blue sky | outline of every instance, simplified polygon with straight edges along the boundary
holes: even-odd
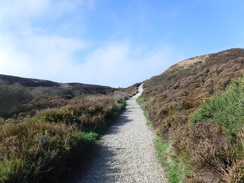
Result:
[[[59,82],[77,82],[106,85],[117,87],[126,87],[161,73],[173,64],[185,59],[196,56],[221,51],[227,49],[244,47],[244,0],[176,0],[172,1],[164,0],[59,0],[9,0],[0,2],[0,73],[18,76],[51,80]]]

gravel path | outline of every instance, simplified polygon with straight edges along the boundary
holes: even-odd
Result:
[[[117,182],[124,183],[134,183],[138,182],[143,183],[166,183],[167,181],[164,177],[164,173],[160,165],[157,161],[154,149],[153,141],[154,137],[153,133],[146,124],[146,120],[141,109],[137,103],[136,100],[141,94],[143,90],[140,85],[138,94],[128,100],[126,109],[118,119],[111,127],[107,134],[102,137],[102,139],[98,141],[94,159],[86,170],[85,175],[77,183],[113,183]]]

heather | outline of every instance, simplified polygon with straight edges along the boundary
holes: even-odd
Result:
[[[143,97],[146,101],[145,109],[148,113],[149,118],[155,128],[164,146],[172,147],[172,153],[164,153],[164,159],[173,159],[177,157],[175,161],[178,167],[183,167],[186,174],[175,182],[219,182],[223,181],[232,182],[243,182],[243,164],[243,103],[243,91],[244,53],[243,49],[232,49],[221,52],[189,59],[173,66],[160,75],[152,78],[145,82]]]
[[[86,94],[78,95],[70,99],[65,98],[58,95],[37,96],[29,100],[23,102],[23,104],[19,103],[14,113],[8,113],[9,118],[4,115],[0,119],[0,181],[5,183],[45,181],[48,177],[52,177],[52,181],[57,181],[62,174],[67,173],[72,165],[70,164],[76,157],[80,157],[90,144],[99,138],[106,130],[113,121],[121,112],[125,106],[125,99],[136,90],[136,86],[127,89],[119,90],[105,94]],[[2,106],[6,111],[6,107]],[[24,91],[29,92],[29,90]]]

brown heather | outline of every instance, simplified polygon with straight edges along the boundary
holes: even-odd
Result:
[[[133,95],[137,89],[138,84],[126,89],[118,89],[114,91],[109,88],[107,94],[99,94],[99,91],[94,94],[83,94],[74,96],[71,98],[66,98],[57,93],[43,96],[35,95],[33,100],[26,100],[15,106],[14,113],[8,113],[11,117],[0,118],[0,183],[35,182],[58,181],[59,176],[68,172],[71,166],[70,161],[75,161],[76,156],[82,158],[81,153],[85,151],[88,145],[99,137],[111,122],[121,111],[125,105],[124,100],[129,96]],[[13,88],[30,93],[30,88],[26,88],[22,86],[10,86],[9,87],[3,86],[4,89],[0,91],[1,96],[5,96],[4,100],[8,103],[9,94],[5,91],[12,91]],[[8,112],[6,108],[2,105],[3,111]],[[41,90],[38,87],[31,90]],[[14,98],[19,96],[13,95]],[[13,101],[10,101],[10,105]]]
[[[225,127],[217,123],[209,123],[208,120],[212,117],[209,116],[204,120],[193,125],[189,117],[205,102],[209,100],[213,97],[227,89],[231,84],[233,80],[240,80],[244,75],[244,49],[231,49],[225,51],[189,59],[174,65],[160,75],[153,77],[145,82],[143,96],[147,102],[145,109],[149,112],[149,117],[155,127],[158,128],[158,133],[165,142],[173,142],[174,149],[183,164],[191,169],[190,173],[185,177],[184,182],[219,182],[223,181],[232,182],[243,182],[243,178],[244,174],[243,169],[243,154],[243,131],[238,134],[233,133],[231,137],[232,141],[228,141],[225,131]],[[238,104],[242,107],[243,103]]]

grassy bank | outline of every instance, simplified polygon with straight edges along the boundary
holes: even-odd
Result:
[[[166,177],[170,183],[180,183],[184,179],[186,175],[188,175],[190,171],[189,167],[187,167],[185,163],[181,162],[180,158],[175,154],[172,144],[172,142],[165,142],[160,136],[157,136],[156,140],[155,138],[155,147],[157,151],[160,161],[162,166],[166,168]]]
[[[154,141],[155,148],[158,156],[158,158],[162,166],[165,168],[166,172],[166,177],[170,183],[178,183],[182,182],[183,178],[190,172],[190,169],[183,163],[181,161],[177,155],[175,154],[174,149],[171,142],[167,142],[163,140],[163,138],[159,135],[157,133],[157,136]],[[144,111],[144,114],[147,119],[147,125],[152,126],[152,122],[149,119],[148,113],[145,109],[146,104],[146,100],[142,97],[139,97],[137,100],[138,103]]]
[[[118,93],[116,93],[116,101],[114,95],[87,95],[79,96],[71,100],[66,100],[58,98],[52,98],[44,99],[46,102],[41,101],[41,104],[47,106],[41,107],[39,101],[33,101],[26,106],[27,110],[22,110],[24,111],[14,118],[5,119],[1,119],[0,126],[0,183],[33,182],[40,181],[44,178],[51,175],[57,177],[68,170],[69,162],[78,154],[86,150],[89,144],[93,142],[101,136],[112,122],[121,112],[125,106],[125,101],[118,97]],[[50,106],[55,106],[50,108]]]

